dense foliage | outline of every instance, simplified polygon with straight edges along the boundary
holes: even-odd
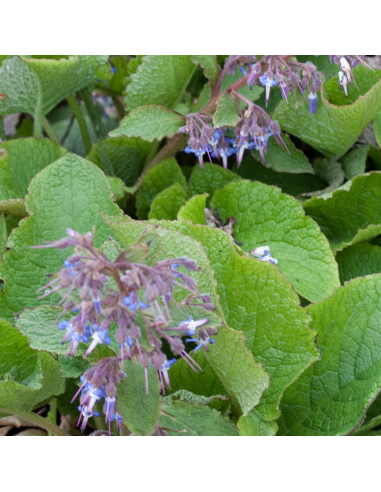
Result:
[[[381,104],[381,72],[377,55],[204,55],[22,56],[0,55],[0,419],[15,415],[53,435],[102,434],[173,436],[376,435],[381,434]]]

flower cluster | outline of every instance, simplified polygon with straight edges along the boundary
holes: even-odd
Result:
[[[81,393],[80,406],[79,405],[80,417],[77,425],[81,427],[82,432],[86,429],[89,419],[94,416],[99,417],[100,413],[94,410],[96,404],[104,400],[103,408],[106,422],[109,426],[109,431],[111,434],[111,423],[116,422],[119,431],[123,420],[117,409],[117,386],[120,380],[127,376],[119,369],[121,361],[117,358],[110,358],[103,360],[94,367],[85,373],[81,378],[82,385],[77,393],[74,397],[72,403]]]
[[[279,125],[271,119],[263,109],[253,104],[238,94],[233,95],[239,99],[244,99],[249,105],[248,110],[241,110],[239,121],[233,134],[231,129],[227,128],[222,128],[214,129],[211,125],[211,119],[200,114],[192,114],[187,116],[187,125],[181,129],[182,132],[190,135],[189,143],[185,150],[187,154],[194,153],[199,159],[201,168],[203,168],[204,156],[208,155],[210,162],[214,159],[222,159],[223,165],[226,169],[228,166],[228,158],[236,154],[238,167],[241,165],[245,151],[257,150],[260,154],[263,164],[267,152],[270,138],[274,137],[280,145],[284,145]],[[203,122],[203,124],[197,124],[197,122]]]
[[[82,396],[80,405],[82,429],[86,427],[88,420],[95,415],[94,405],[104,399],[104,411],[107,423],[121,422],[116,403],[116,389],[120,378],[125,377],[122,371],[125,360],[140,360],[146,372],[146,390],[148,394],[148,367],[157,370],[164,394],[166,384],[170,389],[169,370],[180,356],[195,371],[201,368],[186,351],[185,344],[195,342],[195,351],[208,347],[214,343],[213,335],[217,332],[215,328],[208,326],[214,309],[209,296],[199,293],[196,281],[186,272],[195,272],[200,270],[195,262],[185,258],[164,260],[152,265],[149,259],[150,244],[153,240],[151,232],[144,235],[137,244],[124,251],[112,262],[103,251],[95,248],[93,233],[82,235],[68,228],[67,238],[39,247],[63,249],[74,246],[74,253],[64,262],[64,266],[44,288],[44,298],[58,291],[62,297],[59,305],[64,307],[63,315],[70,312],[70,320],[58,322],[59,329],[65,332],[63,344],[69,343],[67,355],[75,356],[80,343],[88,345],[85,356],[89,356],[98,345],[106,345],[118,353],[117,357],[102,360],[83,376],[80,392]],[[185,307],[208,315],[199,319],[182,315]],[[173,358],[169,360],[163,350],[163,340],[172,351]],[[176,300],[181,290],[190,294],[179,304]]]
[[[357,65],[361,64],[364,66],[373,70],[366,62],[362,60],[362,55],[330,55],[330,60],[332,64],[336,64],[340,67],[339,76],[339,84],[344,91],[347,98],[348,96],[348,88],[353,82],[358,90],[358,87],[353,74],[353,70]]]
[[[280,86],[283,98],[288,102],[288,96],[291,91],[298,89],[304,96],[308,89],[308,97],[311,113],[315,115],[317,108],[317,103],[318,99],[317,94],[321,89],[322,83],[320,78],[321,74],[311,62],[305,63],[301,63],[291,56],[273,55],[265,55],[260,61],[250,67],[248,82],[250,87],[259,82],[262,86],[266,88],[266,104],[269,100],[272,87]]]

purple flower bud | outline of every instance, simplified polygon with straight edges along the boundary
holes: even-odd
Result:
[[[318,95],[315,93],[317,92],[310,92],[309,96],[308,94],[308,99],[310,103],[310,111],[312,115],[315,115],[317,111],[318,103]]]

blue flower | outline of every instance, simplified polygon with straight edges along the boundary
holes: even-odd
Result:
[[[92,301],[95,308],[99,316],[101,315],[102,309],[102,303],[101,299],[99,295],[95,296],[97,297],[93,297]]]
[[[267,73],[262,76],[259,79],[262,85],[262,86],[266,87],[266,107],[267,105],[270,97],[271,89],[272,88],[278,85],[278,82],[271,76]]]
[[[308,98],[310,105],[310,111],[312,115],[315,115],[317,111],[318,103],[318,95],[313,91],[312,90],[308,96]]]
[[[209,349],[209,345],[213,345],[215,342],[215,340],[208,337],[207,336],[205,340],[204,340],[200,338],[196,339],[186,339],[186,343],[195,343],[198,345],[197,346],[194,351],[195,352],[199,351],[200,350],[201,350],[204,346],[207,352]]]
[[[111,344],[111,339],[109,336],[109,331],[104,329],[102,330],[98,327],[97,326],[98,330],[93,332],[92,338],[93,340],[90,346],[87,351],[86,350],[85,357],[86,357],[91,354],[94,349],[100,344],[104,344],[108,346]]]
[[[132,293],[127,297],[124,300],[124,305],[132,311],[135,312],[139,309],[144,310],[148,308],[148,306],[146,303],[139,301],[136,302],[135,299],[137,299],[137,298],[136,294]]]

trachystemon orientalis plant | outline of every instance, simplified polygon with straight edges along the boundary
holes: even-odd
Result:
[[[311,114],[315,115],[318,108],[318,94],[322,89],[323,75],[312,62],[301,63],[292,55],[265,55],[259,59],[253,55],[230,55],[227,59],[212,93],[211,101],[201,112],[188,114],[186,118],[186,124],[180,131],[190,136],[185,152],[196,155],[202,168],[205,159],[220,159],[226,169],[228,165],[228,158],[235,154],[239,168],[246,150],[259,152],[262,162],[264,163],[269,144],[269,139],[273,136],[279,145],[287,148],[281,136],[281,129],[277,122],[273,121],[266,111],[243,96],[238,91],[248,84],[251,89],[255,86],[265,87],[266,93],[266,107],[270,99],[272,88],[280,87],[282,96],[288,103],[289,95],[292,91],[298,90],[309,106]],[[331,63],[339,65],[339,84],[348,97],[348,87],[353,83],[357,86],[352,70],[360,63],[371,69],[362,59],[363,55],[330,55]],[[230,95],[239,108],[242,103],[245,107],[240,109],[238,121],[235,127],[216,127],[213,123],[213,113],[223,95]],[[233,76],[238,68],[242,74],[242,78],[230,86],[226,90],[222,90],[223,84],[229,76]]]
[[[95,248],[93,232],[82,235],[68,228],[66,238],[37,248],[55,248],[60,250],[73,247],[74,251],[47,285],[40,290],[46,291],[41,299],[58,292],[62,298],[59,304],[65,309],[57,321],[59,330],[64,332],[63,344],[68,344],[67,356],[74,357],[80,344],[88,344],[85,357],[90,355],[99,344],[111,347],[117,355],[102,359],[81,377],[82,384],[73,401],[80,395],[80,419],[78,424],[82,431],[86,429],[89,419],[101,414],[95,411],[95,405],[103,401],[106,423],[116,422],[119,429],[123,420],[118,411],[117,400],[117,387],[120,380],[129,376],[123,372],[124,360],[132,360],[144,366],[146,377],[146,392],[149,393],[148,368],[156,369],[164,395],[166,385],[170,388],[169,370],[181,357],[193,371],[202,370],[198,363],[187,353],[186,344],[190,344],[195,352],[201,349],[208,351],[215,341],[212,337],[218,332],[211,321],[214,309],[209,296],[200,293],[196,281],[188,274],[201,270],[195,262],[186,258],[166,259],[152,263],[150,255],[150,244],[153,239],[148,232],[138,244],[120,253],[113,262],[102,250]],[[204,317],[197,319],[191,316],[184,317],[184,312],[192,308],[193,312],[202,313]],[[62,321],[62,317],[70,313],[70,319]],[[183,299],[179,302],[179,293],[183,293]]]

